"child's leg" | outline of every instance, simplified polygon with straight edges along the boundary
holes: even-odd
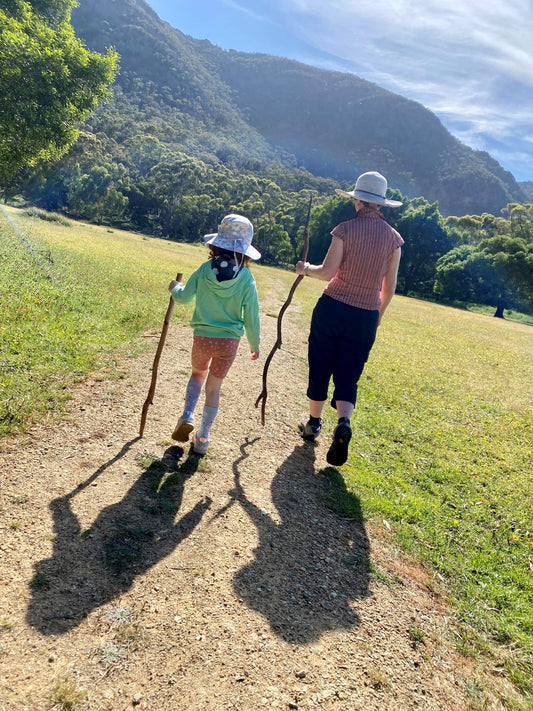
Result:
[[[218,413],[221,386],[236,356],[239,343],[238,339],[220,338],[210,338],[209,348],[212,358],[205,386],[205,401],[200,428],[196,431],[195,442],[195,451],[205,454],[209,440],[210,430]]]
[[[209,363],[211,357],[206,350],[202,341],[195,336],[193,340],[193,346],[191,354],[191,360],[192,368],[191,375],[186,388],[184,409],[172,434],[172,438],[180,442],[187,442],[194,425],[194,413],[196,408],[203,384],[207,375]]]
[[[198,401],[201,392],[202,386],[206,376],[206,372],[196,371],[194,367],[186,388],[184,408],[182,418],[190,420],[194,420],[194,414]]]
[[[224,377],[218,377],[214,375],[212,371],[210,371],[205,385],[205,405],[214,408],[218,408],[219,404],[221,387]]]
[[[209,348],[209,343],[210,339],[194,336],[191,354],[191,375],[186,389],[184,411],[182,417],[186,417],[190,419],[194,419],[194,411],[196,407],[203,384],[207,376],[209,365],[211,361],[212,355]]]
[[[184,409],[182,414],[179,418],[176,426],[172,434],[172,439],[180,442],[184,442],[188,441],[189,436],[194,427],[194,413],[201,391],[203,382],[203,378],[199,378],[197,374],[193,371],[186,388]]]
[[[205,392],[206,396],[205,401],[200,428],[198,429],[197,436],[201,441],[208,441],[211,428],[218,413],[221,386],[224,378],[216,377],[210,372],[207,379],[205,387]]]

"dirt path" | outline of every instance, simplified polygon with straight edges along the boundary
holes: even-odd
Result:
[[[147,390],[156,342],[143,356],[123,362],[123,379],[87,381],[76,390],[67,419],[54,426],[38,425],[27,435],[4,444],[0,457],[1,479],[0,710],[47,710],[71,689],[87,693],[80,707],[93,711],[137,708],[154,710],[285,709],[468,709],[468,685],[475,685],[474,672],[450,644],[449,614],[439,599],[428,591],[425,571],[406,563],[380,532],[336,515],[327,506],[328,478],[323,475],[327,440],[315,446],[301,442],[294,428],[304,413],[305,335],[289,325],[273,365],[265,429],[253,404],[258,393],[263,361],[275,339],[275,318],[263,317],[263,360],[252,364],[245,340],[223,390],[221,413],[212,431],[212,450],[203,460],[190,455],[170,440],[188,376],[191,329],[172,325],[161,363],[154,405],[150,408],[144,439],[137,439],[140,413]]]

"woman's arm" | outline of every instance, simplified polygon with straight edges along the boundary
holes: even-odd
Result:
[[[379,312],[378,326],[381,322],[381,319],[385,311],[393,298],[395,292],[397,281],[397,276],[401,254],[401,248],[397,248],[394,252],[391,258],[391,261],[382,281],[381,295],[381,304]]]
[[[337,237],[333,236],[329,249],[325,258],[321,265],[313,265],[307,262],[298,261],[295,266],[295,270],[297,274],[311,276],[326,281],[330,281],[336,273],[341,263],[343,255],[343,241]]]

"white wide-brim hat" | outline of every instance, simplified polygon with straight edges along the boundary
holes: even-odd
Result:
[[[344,191],[336,188],[335,192],[339,195],[352,199],[357,199],[390,207],[398,207],[403,204],[401,201],[386,199],[387,181],[385,177],[379,173],[374,171],[370,171],[362,174],[358,177],[353,191]]]
[[[253,226],[249,219],[243,216],[235,214],[230,214],[223,218],[217,233],[208,234],[203,237],[206,244],[211,244],[232,252],[243,254],[254,260],[258,260],[261,256],[260,252],[251,245],[253,237]]]

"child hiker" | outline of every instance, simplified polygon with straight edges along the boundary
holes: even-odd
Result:
[[[217,233],[205,235],[204,239],[209,247],[209,259],[192,274],[185,285],[174,280],[170,282],[169,288],[175,301],[182,304],[188,303],[197,298],[191,322],[194,335],[191,356],[192,372],[186,389],[184,410],[171,437],[180,442],[186,442],[194,427],[194,414],[202,387],[205,381],[205,402],[200,426],[193,434],[192,441],[193,451],[201,456],[208,451],[210,430],[218,412],[221,386],[236,356],[240,340],[244,331],[251,349],[251,357],[253,361],[259,357],[260,327],[258,298],[255,281],[248,267],[250,260],[258,260],[261,255],[251,244],[253,236],[253,225],[247,218],[236,214],[230,214],[223,218]]]

